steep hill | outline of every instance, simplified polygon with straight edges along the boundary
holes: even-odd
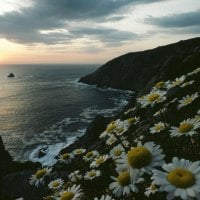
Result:
[[[116,58],[108,62],[98,69],[93,73],[81,78],[80,81],[81,82],[102,87],[110,87],[120,89],[125,89],[134,90],[138,91],[144,88],[149,81],[157,82],[161,79],[165,80],[176,76],[191,70],[190,67],[200,62],[200,37],[191,39],[164,46],[158,47],[154,49],[131,53],[126,54]]]

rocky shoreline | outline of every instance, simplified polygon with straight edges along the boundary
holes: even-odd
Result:
[[[162,104],[145,110],[140,108],[136,99],[149,92],[154,85],[162,80],[171,80],[188,73],[200,66],[200,38],[195,38],[190,40],[184,41],[147,51],[128,54],[115,59],[107,63],[92,74],[80,79],[83,83],[94,84],[100,87],[110,86],[115,88],[136,90],[136,97],[130,100],[129,104],[116,116],[110,118],[106,118],[102,116],[97,116],[89,126],[85,134],[74,143],[60,152],[60,154],[71,152],[75,149],[85,148],[89,151],[97,150],[103,154],[110,148],[105,145],[105,140],[100,140],[99,136],[106,128],[111,121],[118,119],[125,120],[134,116],[139,116],[143,120],[136,126],[131,127],[128,131],[127,135],[134,132],[134,138],[137,139],[142,135],[144,136],[151,126],[158,121],[163,120],[163,116],[154,117],[153,114],[157,111],[162,108]],[[47,187],[42,186],[37,188],[29,184],[29,179],[41,165],[40,163],[34,163],[29,161],[24,163],[13,161],[11,155],[6,151],[0,136],[0,200],[12,200],[22,197],[26,200],[40,200],[45,196],[49,195],[49,191]],[[193,74],[188,81],[196,80],[195,84],[182,88],[176,87],[170,90],[166,97],[170,103],[164,117],[167,122],[178,122],[185,118],[194,116],[199,107],[200,103],[199,98],[189,107],[177,112],[176,105],[172,102],[175,98],[179,99],[186,94],[199,90],[200,80],[199,74]],[[167,154],[170,155],[174,154],[181,157],[184,155],[186,159],[195,160],[199,156],[200,148],[199,144],[195,146],[196,149],[192,152],[187,151],[183,153],[183,149],[176,148],[176,143],[164,137],[159,137],[153,141],[160,143]],[[61,177],[66,181],[70,172],[81,168],[85,168],[84,163],[79,155],[74,161],[67,166],[59,163],[59,162],[53,166],[53,177]],[[144,137],[143,142],[147,142],[153,139],[152,134]],[[152,199],[162,199],[163,195],[154,197]],[[135,195],[135,199],[140,199],[140,193]],[[171,160],[170,156],[167,156],[167,161]],[[89,190],[90,185],[84,187]],[[101,194],[99,190],[96,195]],[[104,169],[109,170],[104,165]],[[100,187],[96,182],[96,187]],[[187,142],[183,139],[183,143]],[[91,192],[91,196],[95,195]]]

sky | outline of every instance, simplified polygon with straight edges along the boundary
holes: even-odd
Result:
[[[0,64],[20,64],[53,63],[67,63],[82,64],[103,63],[117,56],[130,52],[139,51],[175,42],[182,40],[200,36],[200,0],[19,0],[0,0]]]

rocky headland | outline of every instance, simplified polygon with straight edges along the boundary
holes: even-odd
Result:
[[[200,62],[200,56],[199,58],[200,48],[200,38],[195,38],[187,40],[183,41],[180,41],[176,43],[158,47],[154,49],[137,52],[129,53],[118,57],[108,62],[101,67],[93,73],[81,78],[80,82],[98,86],[99,87],[109,87],[119,89],[131,90],[136,91],[144,90],[145,87],[151,87],[155,81],[172,79],[188,71],[188,67]]]
[[[128,185],[127,180],[123,179],[121,174],[124,170],[120,172],[115,169],[119,167],[116,163],[118,158],[114,158],[110,152],[119,144],[124,156],[131,154],[131,147],[137,148],[139,140],[143,144],[154,144],[151,148],[155,148],[159,152],[166,157],[162,160],[163,156],[157,157],[157,164],[156,169],[162,171],[162,165],[165,163],[171,163],[174,158],[189,160],[180,162],[194,162],[193,167],[197,172],[200,167],[200,137],[199,133],[200,127],[200,100],[199,96],[200,88],[200,38],[195,38],[145,51],[126,54],[110,61],[101,67],[95,72],[80,79],[81,82],[98,86],[132,90],[136,92],[134,97],[123,110],[119,111],[119,114],[110,118],[106,118],[103,116],[97,116],[89,126],[85,134],[73,144],[66,148],[61,150],[57,163],[51,168],[51,172],[46,177],[44,169],[40,163],[27,162],[23,163],[15,161],[6,150],[0,136],[0,200],[11,200],[23,197],[26,200],[54,199],[56,198],[64,200],[74,200],[75,196],[63,196],[47,185],[58,178],[64,180],[63,188],[69,192],[73,184],[80,185],[85,195],[81,199],[87,199],[92,200],[96,197],[100,198],[103,194],[111,196],[105,200],[116,199],[126,200],[135,199],[166,199],[169,193],[165,188],[163,192],[158,189],[162,186],[156,178],[156,171],[152,173],[153,167],[148,171],[144,170],[148,164],[148,158],[137,165],[138,170],[145,162],[145,167],[140,175],[141,179],[132,184],[137,188],[134,192],[125,193],[125,195],[117,196],[109,186],[113,181],[110,176],[117,177],[118,182],[123,186]],[[175,199],[198,199],[200,194],[196,191],[177,192]],[[190,176],[194,178],[188,184],[184,182],[184,187],[173,180],[169,183],[183,189],[193,185],[199,189],[196,176]],[[89,155],[93,152],[98,150],[98,154],[104,155],[95,166],[90,166],[95,159],[89,159]],[[87,172],[92,169],[99,170],[101,175],[93,179],[94,172],[89,179],[83,178]],[[68,175],[78,170],[81,176],[75,181]],[[37,179],[43,179],[35,186],[36,182],[30,185],[30,179],[32,175]],[[145,194],[154,179],[153,185],[157,188],[149,189],[150,193],[149,197]],[[66,162],[68,156],[72,156],[70,162]],[[185,126],[181,126],[181,121],[183,125],[184,119],[187,122]],[[172,131],[173,127],[178,127],[175,133]],[[135,163],[129,160],[129,164],[132,165]],[[153,159],[153,152],[149,160]]]

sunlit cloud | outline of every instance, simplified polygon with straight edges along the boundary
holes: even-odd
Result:
[[[85,54],[84,62],[88,58],[88,62],[99,61],[104,61],[117,55],[131,51],[141,50],[163,44],[179,40],[197,36],[200,32],[199,23],[200,4],[199,0],[108,0],[61,0],[57,1],[53,0],[24,0],[20,1],[14,0],[5,0],[0,2],[1,9],[0,14],[0,39],[4,39],[5,42],[0,44],[0,50],[4,51],[4,58],[9,57],[21,59],[28,56],[32,62],[33,57],[35,62],[41,59],[44,63],[48,56],[52,56],[47,60],[52,62],[54,58],[60,58],[60,62],[66,62],[76,55],[77,57],[83,59]],[[11,45],[9,51],[5,47],[5,43]],[[17,46],[22,51],[15,51]]]

